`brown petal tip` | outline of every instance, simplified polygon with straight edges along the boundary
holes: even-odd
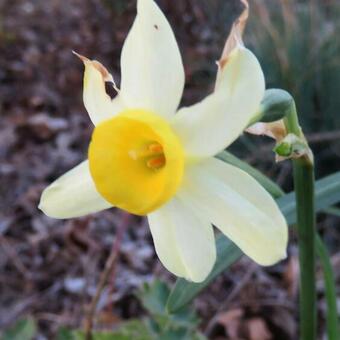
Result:
[[[98,70],[101,74],[103,78],[103,81],[108,82],[114,83],[113,77],[112,76],[108,71],[105,66],[104,66],[99,62],[96,60],[91,60],[84,56],[74,51],[71,52],[78,57],[85,65],[89,64]]]
[[[244,8],[239,17],[235,20],[233,24],[229,35],[227,39],[220,59],[218,62],[220,68],[223,68],[228,61],[230,55],[233,50],[238,46],[242,46],[243,44],[242,36],[244,31],[249,14],[249,5],[247,0],[240,0],[244,7]]]
[[[80,54],[73,50],[72,49],[72,53],[79,58],[79,59],[85,63],[86,62],[90,62],[90,60],[86,57]]]

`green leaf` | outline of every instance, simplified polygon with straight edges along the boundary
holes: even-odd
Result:
[[[159,280],[155,279],[151,284],[145,283],[141,289],[137,294],[137,296],[142,303],[145,309],[146,309],[152,314],[165,315],[165,307],[170,291],[167,285]]]
[[[197,332],[192,333],[186,332],[182,330],[170,330],[166,332],[161,334],[159,338],[159,340],[161,339],[162,340],[207,340],[201,333]]]
[[[334,204],[340,201],[340,171],[316,181],[315,184],[315,204],[316,212],[320,212]],[[277,202],[289,225],[296,223],[296,208],[295,193],[291,192],[278,199]]]
[[[126,322],[122,322],[116,330],[112,331],[107,331],[93,332],[92,336],[93,340],[128,340],[132,339],[141,340],[156,340],[160,339],[165,340],[205,340],[205,337],[196,330],[198,322],[199,321],[195,313],[190,308],[186,306],[180,309],[173,314],[169,314],[165,307],[170,291],[168,286],[159,280],[156,280],[151,283],[144,284],[136,295],[151,315],[143,320],[131,320]],[[59,329],[57,340],[85,340],[84,332],[80,330],[73,331],[66,329]]]
[[[36,324],[34,320],[30,318],[26,319],[25,319],[17,321],[16,324],[6,331],[4,333],[2,336],[2,340],[32,340],[36,333]]]
[[[75,340],[75,335],[74,337],[73,331],[63,327],[59,329],[56,338],[58,340]]]
[[[137,296],[142,303],[143,307],[148,310],[152,317],[152,318],[148,320],[149,327],[156,333],[160,335],[165,339],[167,333],[169,338],[171,334],[176,334],[177,339],[185,339],[184,335],[185,335],[194,331],[199,321],[194,311],[192,311],[189,307],[185,306],[179,309],[173,314],[169,314],[166,308],[166,305],[170,292],[168,285],[158,280],[156,280],[151,283],[145,283],[137,294]]]
[[[229,152],[228,151],[224,151],[217,155],[217,158],[227,163],[235,166],[245,171],[254,178],[275,198],[281,197],[284,193],[282,189],[274,182],[262,173],[247,163],[241,160]]]
[[[323,210],[324,214],[325,213],[339,217],[340,217],[340,208],[334,207],[330,207]]]
[[[325,288],[324,287],[327,304],[326,321],[328,340],[339,340],[340,329],[339,325],[337,307],[336,281],[334,275],[332,265],[330,259],[329,254],[326,247],[321,238],[317,234],[316,241],[316,249],[321,262],[323,271]]]
[[[189,282],[184,279],[177,280],[173,289],[170,294],[167,304],[167,308],[170,313],[174,313],[179,309],[186,305],[206,287],[222,272],[239,259],[243,254],[241,250],[224,235],[220,234],[217,239],[216,243],[217,249],[217,259],[212,271],[206,280],[200,283],[195,283]],[[255,177],[264,188],[274,196],[278,197],[277,202],[289,225],[296,223],[296,204],[294,192],[284,195],[280,188],[268,178],[256,170],[246,163],[229,154],[222,152],[223,160],[220,153],[217,158],[239,167],[251,175],[255,174]],[[340,201],[340,171],[315,182],[315,206],[316,212],[320,211]],[[252,171],[247,171],[250,167]]]
[[[215,264],[211,272],[205,281],[198,283],[191,283],[183,279],[177,279],[175,286],[170,295],[167,304],[167,308],[170,313],[176,312],[184,306],[189,302],[202,290],[214,280],[219,274],[225,270],[238,259],[242,256],[241,250],[232,242],[228,238],[221,234],[218,234],[216,241],[217,255],[217,259]]]

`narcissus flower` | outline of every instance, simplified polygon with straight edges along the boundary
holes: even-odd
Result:
[[[216,256],[212,223],[240,247],[244,253],[260,264],[265,265],[273,264],[286,256],[287,225],[274,200],[255,180],[241,170],[213,157],[233,142],[242,132],[260,104],[265,89],[263,73],[255,56],[240,43],[231,44],[232,48],[219,64],[218,76],[214,92],[195,105],[178,109],[184,85],[184,70],[179,50],[173,33],[167,20],[153,0],[137,0],[137,16],[124,44],[121,57],[121,87],[113,101],[105,91],[105,82],[113,82],[112,77],[100,63],[81,56],[85,66],[83,99],[85,106],[95,127],[89,148],[88,159],[59,178],[43,192],[39,208],[47,215],[56,218],[67,218],[78,217],[115,206],[137,215],[147,215],[157,254],[166,268],[176,275],[197,282],[204,280],[212,269]]]

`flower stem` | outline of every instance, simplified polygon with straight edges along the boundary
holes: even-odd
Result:
[[[299,242],[300,283],[300,339],[305,340],[312,340],[316,339],[316,299],[315,276],[315,223],[314,200],[314,172],[313,165],[305,159],[298,159],[293,161],[294,175],[294,182],[297,205],[297,230]]]
[[[297,227],[299,250],[300,276],[300,340],[316,340],[316,334],[317,322],[316,315],[316,298],[315,275],[315,237],[316,233],[315,228],[316,222],[315,218],[314,195],[314,166],[313,161],[307,154],[301,157],[293,160],[294,185],[295,189],[297,208]],[[292,104],[292,108],[285,119],[285,123],[288,133],[293,133],[299,137],[303,137],[298,121],[295,104]]]

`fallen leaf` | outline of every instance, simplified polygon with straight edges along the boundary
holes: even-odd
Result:
[[[217,323],[223,326],[227,335],[232,339],[239,339],[239,331],[244,313],[245,312],[241,309],[237,308],[238,309],[233,309],[226,312],[221,313],[217,318]]]
[[[269,340],[273,339],[272,335],[267,326],[264,320],[260,318],[253,318],[249,320],[248,319],[247,324],[249,335],[249,339],[252,340]]]

